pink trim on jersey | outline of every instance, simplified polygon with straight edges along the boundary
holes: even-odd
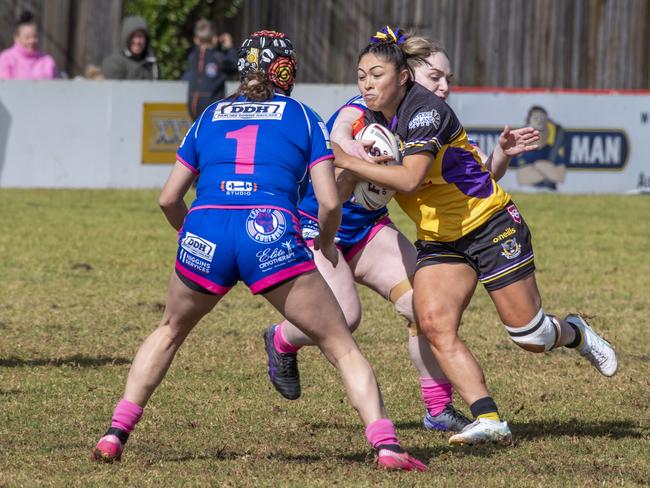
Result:
[[[219,295],[223,295],[227,294],[232,287],[225,287],[212,282],[207,279],[196,274],[186,268],[176,259],[176,269],[184,276],[194,282],[200,285],[204,288],[210,291]]]
[[[177,153],[176,157],[177,161],[184,165],[189,169],[195,174],[199,174],[199,171],[187,162],[179,155]]]
[[[333,160],[334,158],[335,157],[331,154],[322,157],[310,163],[309,168],[310,170],[317,164],[326,160]]]
[[[276,206],[270,205],[266,205],[260,204],[262,205],[201,205],[190,209],[188,214],[196,210],[211,209],[217,209],[240,210],[262,208],[269,208],[287,212],[292,215],[292,220],[298,227],[300,230],[300,223],[298,219],[292,211],[288,209]]]
[[[253,294],[257,294],[278,283],[285,280],[307,272],[316,269],[316,264],[312,261],[311,261],[301,263],[289,268],[277,272],[248,286]]]
[[[391,225],[392,223],[391,219],[387,215],[374,224],[372,230],[360,241],[350,248],[350,249],[344,256],[347,262],[350,262],[375,236],[380,230],[388,225]]]
[[[306,217],[317,222],[318,222],[318,218],[311,215],[304,211],[300,209],[298,209],[298,213],[301,215]]]

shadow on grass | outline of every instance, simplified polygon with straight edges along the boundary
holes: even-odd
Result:
[[[289,454],[281,451],[268,455],[264,455],[260,457],[266,460],[270,459],[290,463],[321,463],[330,460],[337,460],[360,464],[372,462],[373,456],[366,451],[353,453],[345,455],[335,455],[324,453],[321,455],[311,452],[302,454]],[[206,452],[196,453],[187,452],[183,453],[163,453],[161,457],[164,460],[170,462],[183,462],[193,460],[233,460],[247,457],[252,455],[247,453],[223,450],[215,450]]]
[[[132,360],[122,357],[95,356],[96,357],[77,354],[72,356],[60,358],[42,358],[26,359],[14,357],[4,358],[0,358],[0,367],[14,368],[27,367],[54,366],[54,367],[63,366],[68,366],[86,368],[93,368],[108,365],[119,365],[130,364]]]
[[[524,423],[508,422],[516,442],[520,440],[530,440],[540,438],[566,436],[595,437],[607,437],[615,439],[624,438],[639,438],[644,437],[638,424],[630,421],[617,421],[591,422],[575,419],[564,421],[536,421]],[[422,430],[421,422],[410,421],[408,422],[399,422],[395,424],[398,430]]]
[[[522,423],[510,423],[511,429],[516,439],[531,440],[541,438],[565,436],[594,437],[606,437],[614,439],[629,438],[640,438],[644,436],[638,424],[631,421],[619,421],[587,422],[575,419],[565,421],[545,421]]]

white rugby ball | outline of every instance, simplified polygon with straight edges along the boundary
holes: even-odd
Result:
[[[393,157],[393,160],[383,163],[385,165],[396,165],[400,164],[400,155],[398,142],[396,136],[385,127],[376,123],[372,123],[361,130],[354,138],[358,140],[366,140],[373,141],[374,145],[366,152],[371,156],[375,157],[388,155]],[[353,194],[355,202],[369,210],[377,210],[387,205],[390,200],[394,195],[395,191],[361,179],[356,185]]]

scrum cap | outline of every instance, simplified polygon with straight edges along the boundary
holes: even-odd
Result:
[[[284,33],[266,30],[262,30],[252,34],[243,42],[238,54],[238,68],[242,81],[253,71],[262,71],[266,73],[273,84],[289,94],[293,88],[296,71],[296,62],[295,53],[292,42]]]

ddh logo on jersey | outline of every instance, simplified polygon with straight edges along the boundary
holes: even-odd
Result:
[[[279,102],[221,102],[217,104],[213,114],[212,121],[237,119],[278,120],[282,119],[283,113],[287,102],[281,101]]]
[[[286,220],[282,212],[276,209],[262,208],[258,208],[251,211],[247,219],[246,225],[247,233],[254,241],[266,244],[276,242],[284,235],[286,228]]]
[[[208,261],[212,261],[216,247],[215,244],[189,232],[187,232],[181,243],[181,247],[192,254]]]

